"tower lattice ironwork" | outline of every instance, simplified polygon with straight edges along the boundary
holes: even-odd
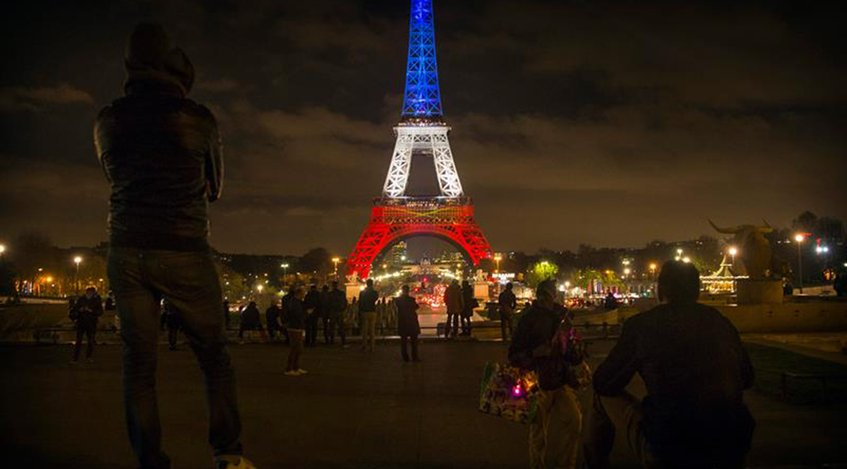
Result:
[[[348,259],[347,268],[349,274],[355,273],[362,278],[368,277],[373,262],[386,248],[403,239],[419,235],[438,237],[449,242],[462,251],[474,266],[482,259],[490,256],[490,246],[474,219],[471,199],[465,195],[458,175],[447,135],[451,128],[444,124],[438,78],[432,0],[411,0],[409,44],[404,97],[400,123],[394,127],[396,142],[381,197],[374,200],[370,220]],[[434,197],[407,196],[406,191],[412,160],[415,155],[433,157],[440,194]]]

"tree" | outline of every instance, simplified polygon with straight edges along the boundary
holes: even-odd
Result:
[[[320,247],[318,248],[314,248],[305,253],[299,260],[299,269],[302,273],[307,274],[314,272],[320,277],[323,277],[332,271],[332,265],[330,253],[324,248]]]
[[[813,213],[809,211],[803,211],[797,218],[792,221],[792,229],[797,230],[810,233],[816,230],[818,221],[818,217]]]
[[[558,266],[550,261],[542,260],[532,265],[527,274],[527,284],[533,287],[537,286],[542,281],[555,278],[558,271]]]

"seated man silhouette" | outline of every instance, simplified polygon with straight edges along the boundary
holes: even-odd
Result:
[[[700,288],[699,273],[693,265],[676,261],[664,263],[658,281],[658,296],[662,304],[627,320],[620,339],[594,374],[594,406],[586,438],[586,459],[590,468],[609,468],[609,458],[616,431],[624,432],[631,449],[644,467],[722,468],[742,467],[751,442],[754,422],[743,401],[743,390],[749,388],[754,380],[752,366],[735,327],[715,309],[697,302]],[[646,384],[647,395],[641,402],[624,389],[637,372]]]

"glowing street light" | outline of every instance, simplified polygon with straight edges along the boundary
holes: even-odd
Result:
[[[289,268],[289,264],[287,263],[283,263],[279,266],[284,269],[284,277],[287,277],[287,269]]]
[[[736,254],[738,253],[738,249],[734,246],[731,246],[728,250],[728,252],[730,255],[732,259],[732,264],[734,267],[734,262]]]
[[[625,277],[629,276],[631,272],[631,269],[628,267],[627,267],[623,269],[623,273]]]
[[[78,281],[79,273],[79,268],[80,264],[83,260],[84,259],[80,256],[76,256],[72,259],[75,265],[75,288],[77,293],[79,293],[79,279]]]
[[[690,257],[686,256],[682,258],[682,262],[686,263],[690,263],[691,261]]]
[[[802,261],[802,243],[805,239],[805,235],[801,233],[797,233],[794,238],[797,243],[798,249],[798,263],[799,285],[799,291],[802,295],[803,291],[803,284]]]
[[[648,267],[651,273],[651,274],[655,274],[656,271],[658,266],[657,267],[657,263],[653,262],[651,262]]]
[[[264,285],[260,284],[256,286],[256,288],[259,294],[261,294],[264,288]]]
[[[337,276],[338,274],[338,263],[340,262],[340,258],[338,257],[334,257],[333,256],[332,261],[334,265],[334,275]]]
[[[2,244],[0,244],[0,256],[2,256],[6,249],[6,246]]]
[[[499,272],[499,265],[502,258],[501,254],[497,253],[494,256],[494,260],[496,264],[495,272]]]

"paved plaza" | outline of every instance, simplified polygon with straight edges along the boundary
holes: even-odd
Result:
[[[305,467],[527,467],[527,427],[482,414],[476,410],[481,369],[486,361],[504,359],[505,345],[495,342],[448,342],[432,340],[421,346],[422,363],[402,363],[396,342],[381,343],[371,355],[353,346],[348,349],[321,347],[305,350],[302,364],[310,373],[301,377],[283,376],[283,365],[288,349],[280,345],[250,344],[230,347],[237,371],[245,450],[260,468]],[[4,345],[0,347],[2,394],[0,398],[4,468],[12,457],[27,467],[135,468],[122,422],[119,346],[105,345],[96,349],[95,363],[71,367],[69,345]],[[749,461],[751,467],[814,467],[847,462],[847,411],[842,405],[793,405],[750,391],[747,398],[758,425]],[[179,351],[160,350],[159,391],[165,446],[177,469],[210,467],[210,456],[206,441],[206,411],[201,376],[191,352],[183,345]],[[616,467],[636,467],[620,441],[613,455]],[[612,343],[607,341],[591,344],[594,363],[603,358]]]

